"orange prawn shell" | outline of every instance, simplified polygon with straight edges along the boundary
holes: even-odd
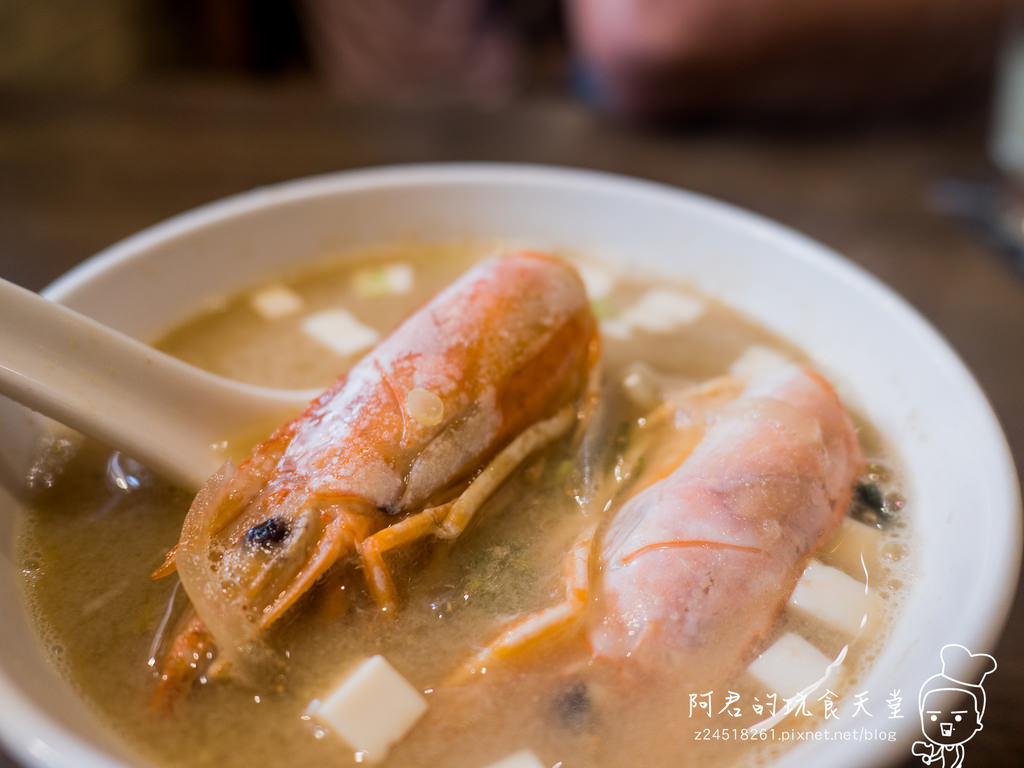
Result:
[[[734,405],[727,406],[692,455],[674,473],[635,496],[620,511],[605,535],[601,552],[602,585],[597,614],[588,629],[588,640],[595,655],[607,659],[631,658],[633,667],[658,670],[674,668],[691,684],[726,678],[771,626],[810,556],[841,520],[864,461],[854,428],[833,389],[814,371],[794,367],[752,385]]]
[[[514,254],[478,266],[407,319],[371,353],[309,406],[301,416],[279,429],[240,466],[240,472],[264,472],[274,464],[266,491],[276,494],[298,489],[327,498],[355,497],[393,513],[417,508],[467,479],[527,425],[548,417],[581,396],[597,355],[597,329],[581,282],[571,266],[543,254]],[[436,394],[444,408],[440,424],[424,423],[408,411],[408,395],[414,388]]]
[[[361,541],[396,518],[455,496],[481,468],[524,429],[583,399],[590,390],[599,350],[597,327],[580,277],[570,265],[544,254],[518,253],[479,264],[417,311],[292,421],[281,427],[234,470],[216,474],[197,496],[186,517],[178,547],[158,575],[177,567],[193,605],[222,647],[244,648],[340,558],[357,551]],[[440,418],[420,419],[407,405],[412,390],[431,392],[441,403]],[[271,519],[285,538],[267,546],[249,546],[248,533]]]

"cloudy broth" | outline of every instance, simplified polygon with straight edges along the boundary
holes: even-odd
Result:
[[[713,729],[743,729],[769,718],[771,705],[761,684],[741,670],[712,687],[692,688],[687,680],[637,679],[623,687],[613,671],[591,664],[583,640],[570,634],[534,646],[506,665],[466,684],[448,684],[451,672],[501,631],[511,618],[548,607],[562,599],[562,561],[583,527],[599,522],[628,496],[630,445],[650,444],[656,456],[660,428],[649,421],[651,386],[683,388],[782,357],[803,362],[799,351],[736,312],[686,286],[615,272],[581,259],[595,312],[603,324],[600,425],[591,454],[581,459],[578,444],[566,438],[529,460],[489,499],[470,528],[455,542],[418,545],[393,559],[403,605],[397,617],[383,617],[368,597],[355,559],[342,559],[265,638],[283,664],[272,673],[247,680],[217,678],[195,688],[169,712],[148,708],[156,674],[150,661],[186,600],[175,576],[159,580],[149,578],[179,536],[191,495],[167,485],[138,464],[79,437],[62,438],[45,460],[34,509],[20,521],[19,558],[27,606],[56,665],[99,714],[141,757],[155,766],[355,765],[358,755],[310,713],[310,703],[327,696],[359,660],[380,653],[427,697],[428,711],[386,756],[388,766],[438,765],[480,768],[527,747],[546,765],[730,765],[767,760],[781,749],[774,739],[711,738]],[[194,365],[243,381],[286,388],[324,388],[367,351],[344,346],[360,334],[349,325],[336,345],[309,318],[344,310],[345,320],[382,336],[488,252],[491,246],[468,244],[382,247],[337,264],[300,271],[219,300],[166,335],[158,346]],[[871,551],[852,559],[840,532],[817,555],[868,584],[877,596],[878,614],[853,637],[786,610],[750,655],[751,659],[785,633],[795,631],[831,659],[843,655],[839,676],[828,686],[839,705],[845,705],[884,638],[908,577],[907,533],[895,459],[867,423],[854,414],[865,455],[873,458],[855,496],[852,512],[880,534]],[[629,309],[643,306],[656,316],[668,292],[685,311],[652,324]],[[778,728],[801,729],[820,726],[824,701],[811,701],[812,717],[790,716]],[[885,692],[871,692],[875,721],[885,719]],[[239,440],[232,450],[243,456],[248,446]]]

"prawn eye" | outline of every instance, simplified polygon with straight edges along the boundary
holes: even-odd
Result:
[[[270,551],[282,542],[288,534],[289,530],[287,523],[279,517],[271,517],[261,523],[255,525],[247,531],[244,538],[246,546],[252,549],[261,549],[265,551]]]

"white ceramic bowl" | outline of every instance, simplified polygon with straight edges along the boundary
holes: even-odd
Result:
[[[312,178],[250,192],[180,215],[109,248],[51,285],[46,295],[140,338],[150,339],[214,295],[341,248],[411,237],[429,242],[477,237],[596,253],[600,258],[689,280],[799,345],[837,385],[848,403],[866,413],[898,449],[906,468],[906,490],[913,516],[917,577],[887,645],[861,686],[879,703],[893,689],[903,690],[905,719],[875,725],[896,726],[897,742],[811,742],[785,754],[778,765],[872,766],[910,757],[909,741],[920,736],[915,697],[921,683],[937,671],[939,647],[948,642],[961,643],[976,652],[991,649],[1004,622],[1017,580],[1020,552],[1019,493],[1013,465],[1003,435],[983,394],[954,352],[920,316],[882,284],[824,247],[773,223],[715,201],[655,184],[587,172],[520,166],[441,166],[381,168]],[[9,750],[28,765],[91,768],[121,766],[130,759],[51,670],[37,647],[18,600],[11,561],[14,497],[0,494],[0,616],[0,735]],[[17,426],[2,441],[7,455],[19,451]]]

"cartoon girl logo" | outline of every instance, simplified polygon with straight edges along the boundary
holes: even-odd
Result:
[[[965,751],[964,745],[982,729],[982,719],[985,708],[985,692],[982,686],[985,677],[997,668],[995,658],[987,654],[973,654],[964,646],[957,644],[946,644],[940,652],[942,671],[926,680],[920,688],[919,703],[922,731],[926,741],[915,741],[912,747],[912,754],[921,758],[925,766],[934,764],[943,768],[960,768],[964,765]]]

